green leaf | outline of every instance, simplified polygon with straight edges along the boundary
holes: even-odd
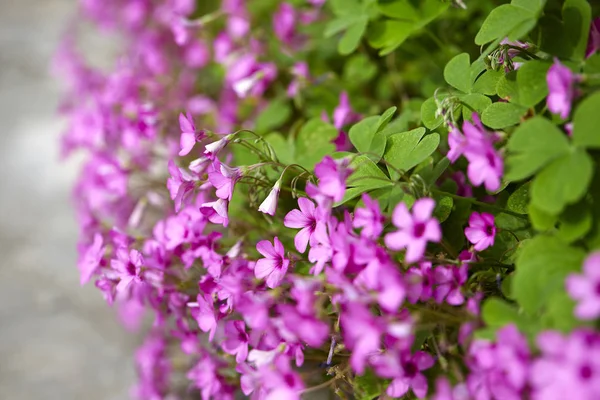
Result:
[[[519,93],[519,104],[528,107],[533,107],[548,96],[548,88],[546,78],[547,72],[552,63],[539,60],[533,60],[525,63],[518,69],[517,76],[517,81]]]
[[[475,43],[478,45],[482,45],[496,39],[502,38],[506,36],[520,25],[529,19],[535,18],[535,15],[526,9],[512,5],[504,4],[491,11],[491,12],[483,23],[478,33],[475,38]]]
[[[577,204],[568,207],[561,215],[559,219],[558,234],[564,241],[570,243],[579,239],[586,235],[591,228],[593,223],[593,217],[589,207],[585,204]]]
[[[310,170],[326,155],[335,152],[335,146],[331,143],[339,134],[337,129],[332,125],[323,121],[319,118],[315,118],[308,121],[301,129],[297,136],[296,141],[294,154],[295,162]]]
[[[481,75],[475,82],[473,86],[473,91],[479,93],[491,96],[497,94],[497,85],[500,78],[504,76],[503,72],[500,71],[488,70]]]
[[[563,7],[563,19],[566,34],[572,49],[571,58],[577,60],[583,60],[584,58],[587,45],[591,20],[591,7],[587,0],[566,0]]]
[[[284,100],[274,100],[268,104],[268,106],[261,112],[256,121],[256,131],[261,132],[269,132],[282,126],[289,118],[292,111],[288,101]]]
[[[529,204],[528,209],[530,219],[534,228],[538,231],[547,231],[553,229],[555,225],[558,220],[558,216],[547,213],[534,206],[533,204]]]
[[[367,369],[364,374],[359,376],[355,376],[353,380],[353,387],[355,398],[358,400],[371,400],[381,395],[383,391],[382,380],[370,371],[372,370]]]
[[[519,187],[516,191],[512,193],[507,202],[507,209],[514,212],[521,214],[528,214],[529,192],[530,187],[529,183],[525,183]]]
[[[444,196],[436,200],[436,205],[433,214],[438,220],[440,223],[445,221],[450,216],[453,206],[454,202],[452,198],[448,196]]]
[[[595,53],[585,60],[585,64],[583,69],[583,73],[587,75],[586,78],[586,82],[591,85],[600,85],[600,53]]]
[[[522,332],[530,336],[535,333],[538,329],[536,321],[524,315],[519,313],[515,307],[496,297],[491,297],[483,303],[481,314],[483,320],[488,328],[495,330],[497,330],[507,325],[514,324]]]
[[[366,30],[368,22],[368,18],[364,16],[349,27],[344,34],[341,39],[338,45],[338,52],[343,55],[348,55],[355,51],[360,43],[360,41]]]
[[[419,170],[419,174],[423,178],[428,185],[433,185],[440,177],[446,170],[450,164],[449,158],[444,157],[436,164],[434,168],[432,168],[430,172],[424,173]]]
[[[397,1],[381,3],[378,3],[378,8],[380,13],[388,17],[397,19],[414,21],[415,22],[420,19],[419,11],[408,1],[402,0]]]
[[[357,15],[348,15],[341,17],[335,19],[329,22],[324,32],[324,36],[327,38],[331,37],[347,29],[361,20],[361,14]]]
[[[579,105],[575,111],[573,119],[573,134],[572,139],[574,145],[590,148],[600,148],[600,92],[596,92],[583,100]]]
[[[292,141],[290,136],[284,138],[281,134],[277,133],[272,133],[265,136],[264,138],[273,148],[280,162],[287,165],[295,163],[294,155],[295,149],[295,143]]]
[[[512,0],[511,3],[512,5],[523,8],[527,10],[532,13],[536,14],[540,12],[543,8],[546,2],[546,0]]]
[[[448,84],[463,92],[467,93],[471,91],[470,66],[470,57],[468,53],[462,53],[451,59],[446,65],[444,69],[444,78]]]
[[[557,291],[564,292],[564,278],[571,272],[579,270],[585,256],[585,252],[578,248],[571,247],[556,237],[539,235],[532,239],[523,247],[517,260],[515,275],[512,286],[513,296],[528,314],[534,315],[547,305],[547,299]]]
[[[585,194],[592,178],[594,163],[590,156],[583,150],[579,149],[574,151],[555,160],[541,171],[534,179],[531,190],[531,202],[541,210],[551,214],[559,214],[565,206],[579,201]]]
[[[497,83],[496,87],[496,91],[499,97],[512,103],[519,104],[519,92],[516,78],[517,74],[517,71],[512,71],[505,75],[501,76]]]
[[[432,154],[438,147],[440,138],[438,133],[432,133],[424,137],[425,132],[425,128],[418,128],[407,132],[403,132],[392,135],[388,138],[388,143],[384,155],[385,160],[395,168],[387,168],[393,180],[399,179],[399,174],[393,169],[408,171]]]
[[[470,119],[473,112],[480,114],[493,103],[490,98],[482,94],[476,93],[471,93],[465,95],[459,96],[462,103],[467,106],[462,106],[463,119]]]
[[[347,62],[344,64],[343,77],[345,83],[353,87],[357,87],[371,80],[377,73],[377,66],[365,54],[359,53],[349,58]]]
[[[380,116],[380,117],[376,125],[376,130],[374,131],[379,132],[386,128],[386,127],[390,121],[393,117],[397,109],[398,108],[394,106],[389,108]]]
[[[397,204],[398,204],[402,201],[406,203],[408,208],[414,203],[415,199],[410,195],[405,193],[401,185],[396,184],[392,186],[377,189],[373,191],[372,196],[378,200],[381,208],[383,212],[391,212]]]
[[[359,0],[331,0],[327,3],[330,5],[333,12],[336,16],[356,15],[360,15],[362,11],[362,8]]]
[[[523,116],[527,113],[527,109],[516,104],[501,102],[497,102],[492,104],[484,110],[481,116],[481,119],[484,124],[494,129],[501,129],[518,124]]]
[[[441,115],[436,117],[437,108],[436,99],[432,97],[423,102],[421,109],[421,116],[423,125],[429,129],[433,130],[440,126],[443,122],[443,118]]]
[[[565,134],[560,131],[556,126],[546,119],[542,117],[535,117],[526,121],[515,130],[508,141],[507,148],[509,151],[509,155],[506,161],[507,167],[506,180],[511,181],[521,180],[530,176],[546,164],[569,151],[569,144]]]
[[[385,20],[370,24],[369,31],[367,37],[370,45],[377,49],[382,49],[379,55],[385,55],[392,51],[403,43],[413,32],[415,28],[415,23],[408,21]]]
[[[546,305],[546,311],[541,320],[542,325],[547,329],[555,329],[565,333],[569,333],[575,328],[581,325],[580,321],[574,316],[573,312],[576,303],[565,291],[559,291],[550,296]]]
[[[359,155],[353,159],[349,166],[353,171],[347,181],[347,185],[350,187],[362,187],[370,189],[373,189],[391,185],[392,183],[382,170],[370,159],[364,155]]]

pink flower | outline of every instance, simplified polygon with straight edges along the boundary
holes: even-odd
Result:
[[[423,198],[416,201],[412,208],[413,214],[410,213],[405,203],[398,204],[393,212],[392,219],[393,224],[400,229],[385,236],[385,245],[392,250],[406,249],[405,261],[409,263],[419,261],[423,256],[428,241],[437,242],[441,241],[441,230],[437,220],[431,217],[435,204],[434,200],[430,198]]]
[[[269,215],[274,216],[276,211],[278,201],[281,185],[281,178],[275,184],[267,197],[261,204],[257,210],[261,212]]]
[[[236,355],[236,362],[241,363],[246,360],[248,353],[248,347],[249,337],[246,331],[244,322],[240,320],[228,321],[225,325],[225,340],[221,345],[224,351],[229,354]]]
[[[384,219],[377,201],[372,199],[368,194],[363,194],[362,197],[365,207],[358,208],[355,212],[353,224],[354,228],[363,228],[361,232],[361,236],[373,239],[377,238],[382,233]]]
[[[567,277],[566,282],[566,287],[569,294],[573,299],[579,300],[574,312],[577,317],[583,320],[593,320],[600,316],[600,250],[590,254],[583,263],[583,274],[572,274]]]
[[[469,162],[468,171],[468,175],[470,180],[474,185],[478,186],[484,183],[487,190],[494,191],[500,187],[500,180],[503,173],[503,161],[493,146],[496,136],[488,133],[483,126],[477,114],[472,115],[473,123],[464,120],[463,127],[464,136],[455,126],[449,133],[448,142],[450,149],[447,156],[450,161],[455,162],[463,153]]]
[[[183,112],[179,114],[179,123],[181,132],[180,141],[180,149],[179,155],[182,156],[189,154],[196,142],[196,131],[192,116],[189,112],[184,116]]]
[[[280,4],[279,8],[276,12],[273,19],[273,27],[275,34],[280,41],[286,44],[290,44],[294,38],[296,22],[296,12],[293,6],[285,2]]]
[[[217,327],[217,318],[213,302],[213,298],[208,294],[199,293],[197,297],[197,301],[195,302],[188,303],[192,316],[197,322],[200,329],[204,332],[209,332],[209,341],[213,340]]]
[[[562,119],[566,119],[570,113],[571,107],[575,94],[574,83],[576,79],[574,75],[570,69],[561,64],[559,60],[555,58],[554,63],[547,72],[547,82],[549,90],[549,94],[547,100],[548,109],[555,114],[559,114]]]
[[[542,354],[532,363],[529,382],[532,389],[531,400],[597,399],[600,386],[600,337],[597,332],[586,329],[579,329],[572,332],[567,336],[555,331],[548,331],[540,333],[537,338],[537,345]]]
[[[231,200],[236,182],[241,178],[242,174],[240,168],[232,168],[219,162],[219,160],[215,159],[208,173],[209,182],[216,188],[216,195],[221,199],[231,201]]]
[[[464,297],[462,293],[462,286],[467,282],[467,265],[463,265],[459,267],[455,266],[439,266],[434,269],[434,278],[437,285],[434,290],[434,297],[437,303],[441,303],[445,299],[448,304],[456,306],[464,303]]]
[[[83,255],[79,260],[77,264],[80,271],[80,284],[82,285],[86,284],[99,266],[104,254],[105,248],[103,245],[103,239],[101,233],[96,233],[92,244],[87,246]]]
[[[294,78],[289,85],[287,90],[287,94],[289,97],[293,97],[297,95],[300,89],[300,88],[304,86],[309,77],[309,71],[308,66],[306,62],[298,62],[292,67],[291,71]]]
[[[393,379],[386,391],[387,395],[393,398],[398,398],[402,397],[411,389],[417,398],[425,398],[428,388],[427,379],[420,371],[431,368],[434,364],[434,358],[426,352],[418,351],[412,355],[406,350],[397,350],[395,351],[389,351],[383,354],[376,356],[373,362],[375,371],[380,376]]]
[[[329,156],[325,156],[322,161],[315,166],[315,174],[319,179],[318,188],[321,194],[328,196],[336,202],[342,200],[344,196],[346,185],[346,179],[351,174],[351,170],[348,167],[348,159],[334,160]]]
[[[596,17],[591,23],[588,41],[586,52],[586,58],[589,57],[595,53],[600,49],[600,17]]]
[[[471,370],[471,374],[467,379],[467,386],[474,399],[522,399],[525,393],[529,373],[530,353],[526,338],[518,331],[514,325],[508,325],[496,332],[497,342],[493,343],[481,340],[474,341],[469,350],[470,358],[467,363]]]
[[[468,121],[463,122],[463,130],[467,136],[468,143],[464,151],[465,156],[469,162],[467,173],[470,180],[476,187],[484,183],[487,190],[494,191],[500,189],[500,182],[503,171],[503,161],[493,146],[494,136],[489,134],[483,126],[477,114],[472,114],[473,124]]]
[[[431,262],[421,262],[418,268],[414,267],[407,271],[406,278],[406,282],[408,285],[407,295],[408,299],[411,303],[416,303],[417,301],[421,301],[425,302],[433,296],[433,288],[435,280]]]
[[[201,213],[207,217],[209,221],[215,224],[220,224],[227,228],[229,222],[228,213],[228,201],[223,199],[218,199],[217,201],[204,203],[200,206]]]
[[[295,235],[294,243],[297,250],[301,253],[305,253],[309,240],[312,246],[316,244],[316,240],[314,234],[317,228],[317,224],[323,223],[318,217],[318,213],[313,202],[306,198],[302,197],[298,199],[299,210],[295,209],[287,214],[284,219],[284,226],[289,228],[302,229]]]
[[[185,199],[188,195],[192,193],[194,186],[193,178],[185,171],[177,167],[173,160],[169,160],[168,165],[170,176],[167,181],[167,187],[169,191],[171,199],[173,199],[176,213],[180,210]]]
[[[494,245],[494,243],[496,232],[496,228],[494,224],[494,216],[488,213],[483,213],[473,212],[469,219],[469,227],[465,228],[465,235],[469,241],[473,244],[476,251],[482,251],[489,247]]]
[[[131,283],[135,283],[137,284],[142,283],[141,268],[144,263],[144,259],[140,252],[132,248],[128,253],[127,248],[118,248],[116,252],[117,259],[112,259],[110,263],[112,268],[117,274],[120,280],[116,288],[117,293],[127,290]]]
[[[286,273],[289,266],[290,260],[285,257],[285,251],[283,245],[276,236],[272,245],[268,240],[260,241],[256,247],[257,251],[265,257],[257,261],[254,268],[255,276],[259,279],[263,279],[266,277],[266,283],[268,287],[273,288],[278,286]]]
[[[216,141],[206,145],[205,148],[204,155],[210,159],[213,160],[222,149],[227,146],[227,145],[233,138],[233,134],[229,134]]]

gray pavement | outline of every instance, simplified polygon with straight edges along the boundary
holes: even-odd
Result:
[[[55,115],[61,85],[49,76],[48,64],[63,29],[74,11],[75,0],[0,0],[0,399],[44,400],[65,400],[78,399],[119,400],[129,398],[129,388],[134,379],[131,355],[138,339],[121,328],[112,310],[106,307],[100,295],[92,285],[83,288],[79,287],[75,248],[77,230],[69,203],[69,191],[77,171],[77,162],[59,163],[58,138],[62,123]]]

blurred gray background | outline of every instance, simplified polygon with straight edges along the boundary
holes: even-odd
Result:
[[[70,188],[77,172],[77,161],[60,162],[58,154],[58,139],[62,124],[55,114],[61,84],[50,76],[48,66],[61,34],[75,11],[75,0],[0,0],[0,399],[37,399],[54,400],[89,399],[94,400],[127,399],[134,376],[132,356],[137,340],[122,329],[112,311],[105,304],[99,292],[91,285],[80,287],[76,262],[75,245],[78,231],[69,204]]]

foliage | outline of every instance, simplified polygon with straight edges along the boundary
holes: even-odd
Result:
[[[69,86],[61,112],[69,119],[63,142],[65,154],[81,149],[88,155],[73,194],[81,231],[79,267],[83,284],[93,279],[109,304],[117,304],[126,324],[134,329],[148,309],[156,319],[136,357],[140,381],[133,394],[139,398],[166,398],[177,390],[173,376],[184,373],[204,398],[232,399],[239,390],[254,399],[293,399],[319,388],[329,388],[339,398],[456,398],[447,393],[489,393],[488,398],[547,398],[550,389],[557,398],[595,398],[600,372],[584,372],[591,383],[580,380],[582,365],[591,365],[600,337],[594,329],[600,316],[600,132],[600,8],[584,0],[447,1],[441,0],[304,0],[142,1],[81,1],[81,13],[88,20],[123,37],[119,60],[109,72],[92,68],[76,50],[75,37],[66,37],[55,64]],[[542,385],[538,376],[554,376],[555,364],[566,368],[562,378]],[[315,373],[300,375],[301,365]]]

